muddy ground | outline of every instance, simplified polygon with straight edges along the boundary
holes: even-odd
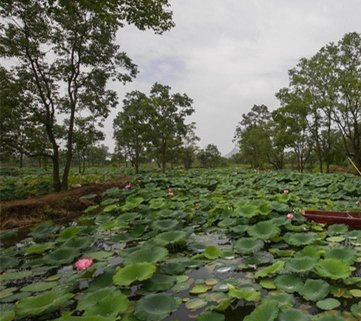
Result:
[[[97,184],[90,184],[63,192],[51,193],[44,196],[31,198],[22,200],[16,200],[0,202],[0,229],[21,228],[27,227],[50,219],[56,221],[67,220],[74,217],[80,216],[87,207],[95,204],[101,200],[101,193],[110,188],[115,187],[125,187],[128,177],[120,177],[116,179]],[[93,198],[89,199],[81,198],[90,194],[95,194]]]

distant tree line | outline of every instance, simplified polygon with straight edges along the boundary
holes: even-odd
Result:
[[[331,43],[320,49],[315,55],[308,59],[302,58],[294,69],[289,70],[289,86],[278,91],[276,95],[280,102],[280,107],[270,113],[266,105],[255,105],[249,113],[243,114],[235,132],[235,140],[239,146],[240,152],[239,158],[244,162],[248,163],[254,168],[261,168],[270,163],[274,169],[283,169],[286,163],[295,163],[298,170],[302,172],[306,166],[312,166],[316,161],[321,172],[330,172],[330,164],[342,164],[348,156],[357,167],[361,169],[361,35],[357,33],[348,33],[337,44]]]

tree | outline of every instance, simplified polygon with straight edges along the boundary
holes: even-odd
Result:
[[[194,112],[192,105],[193,101],[185,94],[170,94],[171,87],[155,83],[152,87],[150,92],[149,101],[151,108],[149,123],[150,127],[149,133],[150,149],[151,154],[156,160],[164,173],[165,171],[166,163],[173,159],[177,149],[181,146],[183,138],[187,135],[187,126],[185,123],[185,118]]]
[[[196,144],[200,139],[195,133],[195,129],[196,129],[195,123],[190,123],[192,124],[187,125],[187,131],[185,136],[183,140],[183,144],[180,149],[179,155],[183,162],[184,167],[187,171],[188,170],[192,167],[193,162],[195,161],[196,155],[198,148]]]
[[[121,151],[125,158],[129,159],[137,174],[139,171],[139,166],[141,161],[145,156],[146,148],[149,143],[150,137],[149,132],[151,128],[149,123],[150,119],[151,109],[150,103],[148,98],[145,94],[138,91],[133,91],[125,95],[127,96],[123,101],[123,111],[119,112],[113,122],[114,136],[116,142],[117,150]]]
[[[242,115],[242,119],[237,126],[235,134],[234,141],[238,142],[242,158],[249,163],[250,163],[253,168],[262,168],[268,160],[271,149],[271,144],[269,128],[269,123],[271,116],[266,105],[254,105],[249,113]]]
[[[202,167],[208,168],[210,167],[214,167],[218,165],[221,159],[221,155],[216,145],[212,144],[208,144],[205,149],[203,149],[198,153],[198,157]]]
[[[116,80],[125,83],[135,77],[137,70],[130,58],[123,52],[115,42],[116,31],[127,23],[134,24],[140,31],[149,28],[160,34],[173,26],[172,12],[167,10],[169,0],[140,0],[128,1],[108,0],[97,2],[90,0],[75,1],[15,0],[5,0],[1,2],[0,13],[3,20],[0,37],[0,57],[16,58],[18,63],[10,72],[23,81],[23,96],[28,96],[30,100],[23,112],[43,127],[47,134],[52,150],[42,152],[53,161],[53,185],[55,190],[68,189],[68,177],[73,155],[74,130],[75,120],[80,111],[87,110],[96,118],[103,119],[107,117],[110,109],[118,103],[115,92],[106,87],[108,80]],[[69,121],[64,137],[57,137],[56,129],[60,124],[57,118],[60,113]],[[60,169],[59,148],[64,139],[66,157],[64,169],[61,178]]]

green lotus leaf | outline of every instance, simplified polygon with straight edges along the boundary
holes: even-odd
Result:
[[[361,298],[361,290],[357,289],[352,289],[351,288],[350,293],[353,297],[356,297]]]
[[[306,300],[311,301],[315,301],[315,302],[323,299],[327,296],[330,290],[330,287],[328,283],[322,280],[319,280],[307,279],[303,287],[298,291],[300,295],[304,297]]]
[[[345,262],[351,265],[357,260],[357,253],[353,248],[347,247],[336,247],[327,251],[324,255],[326,259],[330,258],[334,258]]]
[[[274,281],[275,280],[269,279],[261,279],[259,283],[263,288],[268,289],[276,289],[276,287]]]
[[[185,305],[187,309],[192,310],[196,310],[201,308],[207,305],[208,303],[207,301],[202,299],[196,298],[195,299],[191,299],[186,302]]]
[[[56,282],[36,282],[38,283],[33,283],[26,286],[22,288],[21,289],[22,292],[41,292],[55,287],[58,283]]]
[[[274,281],[274,282],[278,289],[284,290],[285,291],[289,293],[297,292],[302,288],[303,284],[302,280],[298,277],[294,275],[281,275],[277,277],[276,277]]]
[[[290,308],[282,310],[278,317],[277,321],[310,321],[310,317],[304,314],[304,312],[302,311]]]
[[[259,201],[258,203],[257,201],[257,207],[258,205],[259,212],[261,215],[265,215],[265,216],[271,213],[272,209],[268,202],[263,201]]]
[[[36,296],[27,297],[19,300],[15,306],[15,312],[17,317],[34,316],[41,315],[41,314],[55,310],[67,303],[74,295],[71,293],[67,293],[61,290],[52,290],[54,291],[49,291]]]
[[[152,277],[156,270],[156,265],[146,262],[138,263],[128,265],[122,268],[118,267],[116,273],[113,277],[113,284],[120,286],[127,286],[137,281],[141,281],[146,280]]]
[[[330,278],[334,280],[341,279],[345,279],[349,277],[351,273],[351,270],[349,265],[340,260],[333,258],[328,258],[323,260],[319,261],[315,268],[317,274],[323,277]]]
[[[327,230],[328,235],[332,236],[339,235],[345,235],[348,231],[348,227],[344,224],[332,224],[334,225],[330,225]]]
[[[52,321],[114,321],[117,319],[115,318],[103,317],[99,315],[95,316],[77,316],[65,315],[60,317]]]
[[[0,259],[0,267],[3,269],[14,267],[18,265],[19,263],[18,259],[12,256],[2,256],[1,254]]]
[[[160,197],[159,198],[151,199],[149,202],[149,208],[153,210],[158,210],[163,208],[166,207],[167,203],[167,202],[164,198]]]
[[[164,232],[159,234],[155,237],[154,238],[154,242],[159,245],[163,246],[170,245],[185,243],[188,235],[189,234],[183,231],[170,231],[168,232]]]
[[[276,273],[282,270],[283,270],[285,262],[280,260],[278,261],[277,261],[271,265],[261,270],[256,272],[255,275],[256,278],[268,276],[268,275]]]
[[[231,284],[227,284],[229,290],[228,295],[233,298],[242,299],[246,300],[247,301],[259,301],[261,297],[261,292],[257,291],[255,288],[251,287],[247,287],[237,288]]]
[[[278,305],[280,309],[284,309],[293,307],[296,303],[296,300],[293,294],[289,293],[279,292],[270,292],[271,295],[264,300],[267,301],[274,301],[278,302]]]
[[[211,289],[211,286],[210,286],[203,284],[197,284],[199,285],[195,285],[189,292],[191,294],[199,294],[204,293]]]
[[[119,205],[115,204],[109,204],[111,205],[107,205],[102,211],[104,213],[109,213],[114,212],[120,209]]]
[[[316,259],[309,257],[295,257],[297,258],[292,258],[288,260],[285,266],[286,271],[301,273],[307,272],[312,270],[316,264],[317,263]]]
[[[99,251],[95,252],[89,252],[82,255],[83,257],[90,258],[97,260],[103,260],[109,257],[114,255],[114,253],[112,252],[102,251]]]
[[[244,321],[274,321],[277,317],[279,312],[279,308],[278,307],[279,303],[277,301],[271,300],[267,300],[256,307],[250,315],[246,316],[243,320]]]
[[[2,299],[10,296],[13,295],[14,292],[17,291],[18,288],[16,287],[9,287],[11,288],[7,288],[0,290],[0,299]]]
[[[263,221],[251,226],[248,230],[248,234],[252,237],[253,237],[257,239],[267,240],[279,235],[280,231],[280,230],[275,224],[270,222],[271,221]]]
[[[313,317],[312,321],[344,321],[346,320],[342,317],[338,315],[317,315]]]
[[[64,247],[60,247],[52,252],[46,256],[45,255],[44,262],[47,264],[54,265],[58,265],[69,264],[73,262],[75,258],[79,256],[81,251],[77,248]]]
[[[15,237],[17,235],[18,231],[18,229],[7,229],[9,230],[4,230],[0,231],[0,240],[3,240]]]
[[[71,238],[80,232],[80,228],[76,226],[70,226],[66,228],[62,230],[61,230],[56,240],[58,242],[63,242]]]
[[[15,316],[15,314],[14,310],[9,310],[7,311],[1,311],[0,320],[1,321],[10,321],[14,320]]]
[[[55,244],[54,242],[46,242],[48,243],[35,244],[31,246],[30,246],[26,249],[26,253],[30,255],[33,254],[41,254],[45,252],[50,249],[54,248]]]
[[[217,312],[211,311],[206,311],[202,313],[196,318],[196,321],[223,321],[225,320],[225,316],[222,314]]]
[[[162,293],[157,294],[151,294],[143,297],[136,303],[135,308],[135,313],[134,311],[135,316],[141,320],[148,321],[158,321],[163,319],[169,315],[169,314],[177,309],[180,303],[177,299],[168,294]]]
[[[0,275],[0,283],[8,281],[16,280],[25,278],[33,274],[32,271],[22,271],[18,272],[7,272],[3,274]]]
[[[155,231],[160,231],[164,232],[165,231],[169,231],[175,229],[178,225],[179,224],[177,220],[171,219],[163,219],[161,220],[157,220],[152,223],[152,229],[157,230]]]
[[[65,247],[79,249],[84,249],[89,247],[92,241],[91,240],[89,237],[79,237],[75,236],[66,241],[63,245]]]
[[[129,197],[126,201],[125,205],[122,206],[121,209],[124,212],[128,212],[133,210],[138,207],[139,207],[140,204],[144,202],[144,198],[140,197]]]
[[[361,319],[361,301],[357,303],[352,305],[350,310],[351,310],[352,315],[356,317],[358,320]]]
[[[36,240],[40,240],[47,239],[58,230],[58,227],[54,226],[51,222],[45,222],[35,226],[29,234]]]
[[[336,308],[340,306],[341,304],[339,301],[333,298],[329,298],[316,302],[316,306],[321,309],[324,310],[331,310]]]
[[[168,251],[166,248],[157,246],[149,247],[151,246],[147,246],[143,247],[136,250],[125,255],[124,262],[126,265],[131,264],[143,262],[147,262],[154,263],[164,260],[167,256],[168,255]]]
[[[114,317],[121,313],[126,311],[129,305],[129,301],[127,297],[122,293],[111,287],[106,287],[108,288],[101,289],[95,292],[87,293],[80,297],[78,301],[77,310],[81,311],[82,309],[84,312],[84,316],[92,316],[99,315],[105,317]]]
[[[288,244],[296,246],[304,246],[310,244],[314,242],[317,236],[317,234],[313,232],[295,233],[289,233],[289,232],[285,234],[283,238]]]
[[[164,274],[155,274],[151,278],[147,280],[143,283],[143,287],[147,290],[156,292],[163,291],[167,290],[173,287],[176,282],[176,278],[177,277]]]
[[[221,252],[217,247],[213,246],[208,246],[203,253],[204,256],[208,259],[212,260],[216,259],[220,256]]]
[[[264,244],[265,243],[261,240],[253,238],[241,238],[235,243],[234,248],[237,253],[244,254],[249,254],[258,251],[263,248]]]
[[[240,202],[235,204],[234,214],[237,216],[243,217],[246,218],[251,218],[258,215],[259,213],[259,209],[256,205],[249,203]]]
[[[299,257],[301,258],[308,257],[313,258],[317,260],[319,259],[322,253],[322,249],[320,249],[320,247],[309,245],[305,247],[300,251],[298,251],[295,253],[295,257]]]

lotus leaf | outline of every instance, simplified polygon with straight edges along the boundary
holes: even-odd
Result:
[[[0,231],[0,240],[3,240],[14,237],[17,235],[18,231],[17,229],[7,229],[9,230],[4,230]]]
[[[212,260],[216,259],[220,256],[221,252],[217,247],[213,246],[208,246],[203,253],[204,256],[208,259]]]
[[[280,229],[273,223],[269,221],[262,221],[254,225],[252,225],[248,230],[248,234],[252,237],[256,238],[257,239],[267,240],[272,238],[278,236],[280,232]]]
[[[328,258],[323,260],[319,261],[315,268],[316,271],[320,276],[333,279],[335,280],[340,279],[345,279],[349,277],[351,273],[351,270],[349,265],[340,260],[333,258]]]
[[[133,282],[146,280],[152,277],[156,270],[156,265],[146,262],[138,263],[128,265],[122,268],[117,267],[117,271],[113,278],[113,284],[120,286],[127,286],[133,283]]]
[[[81,297],[78,301],[77,310],[84,310],[84,316],[94,316],[99,315],[105,317],[114,317],[121,313],[126,311],[129,305],[128,297],[122,293],[111,287],[108,287],[91,293],[87,293]]]
[[[56,282],[36,282],[38,283],[33,283],[21,288],[21,291],[26,292],[41,292],[55,287],[58,283]]]
[[[186,240],[188,233],[187,233],[183,231],[171,231],[167,232],[164,232],[159,234],[154,238],[154,242],[157,244],[162,246],[171,245],[182,243],[184,243]]]
[[[153,210],[158,210],[162,208],[166,207],[167,202],[166,201],[164,198],[160,197],[160,198],[151,199],[149,202],[149,208]]]
[[[196,298],[194,299],[188,300],[185,304],[186,308],[192,310],[200,309],[208,304],[208,302],[202,299]]]
[[[125,205],[122,206],[121,209],[124,212],[128,212],[133,210],[138,207],[139,207],[140,204],[144,202],[144,198],[140,197],[129,197],[126,201]]]
[[[317,234],[313,232],[306,232],[302,233],[287,233],[284,235],[284,239],[288,244],[296,246],[302,246],[310,244],[314,242],[316,238]]]
[[[148,321],[158,321],[163,319],[169,315],[169,314],[177,309],[180,303],[176,298],[164,293],[158,294],[151,294],[143,297],[136,303],[135,308],[135,313],[134,311],[135,316],[141,320]]]
[[[225,316],[222,314],[217,312],[211,311],[206,311],[202,313],[196,318],[196,321],[223,321],[225,320]]]
[[[48,243],[35,244],[31,246],[30,246],[26,249],[26,253],[30,255],[31,254],[41,254],[45,252],[50,249],[52,249],[55,245],[55,243],[53,242],[46,242]]]
[[[342,224],[334,224],[329,226],[327,232],[330,236],[339,235],[345,235],[348,231],[348,227],[346,225]]]
[[[350,292],[353,297],[356,297],[361,298],[361,290],[357,289],[351,289]]]
[[[342,317],[337,315],[317,315],[313,317],[313,321],[344,321],[346,320]]]
[[[351,265],[356,261],[357,257],[357,253],[353,248],[347,247],[336,247],[327,251],[324,256],[328,259],[329,258],[334,258],[345,262]]]
[[[61,290],[53,290],[41,294],[36,296],[28,297],[21,299],[17,302],[15,306],[15,310],[16,316],[22,317],[29,316],[36,316],[41,314],[45,312],[49,312],[58,308],[62,306],[68,302],[74,295],[72,293],[68,293]]]
[[[111,204],[109,205],[108,205],[104,208],[102,212],[104,213],[108,213],[115,212],[117,210],[119,210],[119,206],[116,204]]]
[[[91,243],[91,239],[87,237],[79,237],[75,236],[66,241],[63,245],[65,247],[79,249],[84,249],[89,247]]]
[[[69,226],[61,231],[58,236],[56,240],[58,242],[62,242],[67,240],[79,233],[80,231],[79,227],[75,226]]]
[[[22,271],[18,272],[7,272],[3,274],[0,275],[0,283],[8,281],[16,280],[25,278],[33,274],[32,271]]]
[[[168,251],[166,248],[157,246],[149,247],[151,246],[146,246],[131,252],[125,256],[124,262],[126,265],[135,263],[146,262],[155,263],[163,260],[167,257],[168,253]]]
[[[95,316],[76,316],[66,315],[64,316],[63,316],[54,320],[55,321],[114,321],[117,319],[115,318],[103,317],[99,315]]]
[[[6,288],[0,291],[0,299],[2,299],[10,296],[14,294],[13,293],[18,289],[16,287],[12,287],[10,288]]]
[[[233,298],[242,299],[246,300],[247,301],[259,301],[261,297],[261,292],[260,292],[256,290],[252,287],[237,288],[231,284],[228,283],[227,285],[229,289],[228,295]]]
[[[235,243],[234,247],[235,251],[241,254],[248,254],[253,253],[260,250],[264,246],[264,242],[261,240],[253,238],[241,238]]]
[[[15,257],[11,256],[2,256],[1,254],[0,259],[0,266],[2,269],[14,267],[17,265],[18,265],[19,262]]]
[[[339,301],[333,298],[329,298],[316,302],[317,307],[323,310],[331,310],[336,308],[340,306],[341,304]]]
[[[40,240],[47,239],[58,230],[58,227],[54,226],[51,222],[45,222],[35,226],[32,230],[30,234],[35,240]]]
[[[44,261],[46,264],[55,265],[60,265],[72,263],[76,257],[80,256],[80,249],[76,248],[64,247],[60,247],[52,252],[46,256],[45,255]]]
[[[296,300],[292,293],[274,292],[269,293],[272,294],[264,301],[277,301],[278,303],[279,308],[285,309],[286,308],[290,308],[294,306],[296,302]]]
[[[199,294],[204,293],[211,289],[211,286],[204,285],[202,284],[198,284],[200,285],[196,285],[188,292],[191,294]]]
[[[276,319],[278,315],[279,310],[278,305],[280,304],[276,301],[272,300],[267,300],[256,307],[254,311],[243,319],[245,321],[272,321]]]
[[[309,317],[303,313],[305,312],[303,312],[295,309],[290,308],[282,310],[278,317],[277,321],[310,321],[310,317]]]
[[[299,257],[303,258],[305,257],[309,257],[313,258],[317,260],[320,258],[322,251],[319,247],[311,245],[309,245],[305,247],[300,251],[297,251],[295,255],[295,257]]]
[[[351,311],[352,315],[359,319],[361,319],[361,300],[359,303],[355,304],[354,303],[351,307]]]
[[[268,289],[276,289],[276,287],[274,281],[271,279],[261,279],[259,283],[263,288]]]
[[[297,292],[300,290],[303,285],[303,284],[302,280],[298,277],[293,275],[279,275],[274,281],[275,285],[280,289],[290,293]]]
[[[316,264],[317,261],[313,258],[309,257],[297,257],[288,260],[285,266],[286,271],[302,273],[307,272],[312,270]]]
[[[154,274],[153,277],[148,280],[145,281],[143,285],[144,288],[149,291],[159,292],[160,291],[164,291],[170,289],[176,282],[176,278],[173,276],[168,275],[164,274]]]
[[[159,231],[167,231],[175,229],[178,225],[178,221],[173,219],[165,219],[161,220],[157,220],[152,223],[152,229]]]
[[[279,272],[282,270],[283,270],[285,262],[280,260],[278,261],[277,261],[271,265],[261,270],[256,272],[255,275],[256,278],[263,277]]]
[[[256,205],[249,203],[245,203],[242,202],[235,204],[235,215],[238,216],[247,218],[251,218],[258,215],[259,213],[259,209]]]
[[[95,252],[91,252],[83,254],[83,257],[90,258],[97,260],[102,260],[107,258],[113,255],[114,253],[112,252],[102,251],[99,251]]]
[[[9,310],[7,311],[1,311],[0,320],[1,321],[10,321],[14,320],[15,316],[15,314],[14,310]]]
[[[306,300],[313,301],[318,301],[324,299],[328,294],[330,290],[330,287],[328,283],[322,280],[319,280],[307,279],[303,287],[298,291],[300,295],[302,295]]]

